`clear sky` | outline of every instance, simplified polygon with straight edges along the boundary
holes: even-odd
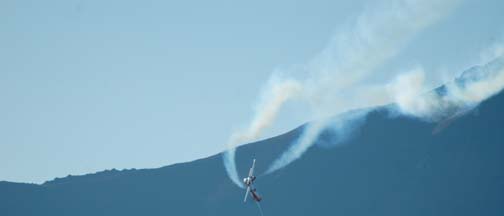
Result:
[[[82,0],[19,1],[7,0],[0,3],[0,180],[37,183],[71,174],[81,174],[114,168],[152,168],[192,160],[217,153],[223,150],[229,136],[234,129],[242,127],[251,118],[254,104],[261,88],[275,69],[305,63],[322,50],[338,27],[351,20],[368,4],[366,0],[350,1],[313,0],[245,1],[218,0],[212,1],[104,1]],[[436,71],[460,71],[475,62],[483,49],[501,40],[504,29],[504,2],[467,0],[461,2],[454,12],[415,38],[385,70],[393,70],[420,64],[436,77]],[[307,120],[299,110],[287,110],[267,136],[274,135],[293,128]]]

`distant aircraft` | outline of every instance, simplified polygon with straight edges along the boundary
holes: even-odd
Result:
[[[244,178],[243,181],[246,187],[246,192],[244,200],[245,203],[248,195],[250,191],[252,198],[257,202],[259,202],[263,199],[256,193],[256,189],[254,188],[253,187],[253,183],[256,178],[253,174],[255,165],[255,159],[253,159],[253,163],[252,166],[249,171],[248,177]]]

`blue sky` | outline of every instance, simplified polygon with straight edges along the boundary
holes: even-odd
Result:
[[[370,5],[368,1],[259,1],[250,2],[224,1],[88,1],[4,1],[0,2],[0,132],[0,180],[28,182],[39,182],[71,174],[81,174],[110,169],[158,167],[211,155],[223,150],[231,132],[249,122],[260,90],[275,69],[306,63],[324,48],[335,31]],[[484,1],[468,0],[461,2],[454,12],[416,36],[401,52],[400,56],[381,69],[393,71],[421,64],[435,80],[441,71],[458,72],[477,62],[482,50],[502,39],[504,14],[502,1]],[[301,111],[287,107],[274,127],[266,136],[271,136],[290,129],[307,120]]]

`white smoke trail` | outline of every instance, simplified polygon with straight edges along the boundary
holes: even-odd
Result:
[[[267,173],[275,171],[287,165],[302,156],[304,152],[312,146],[331,121],[327,117],[355,109],[369,108],[350,118],[339,119],[334,129],[343,138],[356,128],[347,125],[360,125],[354,123],[365,118],[368,112],[374,107],[396,102],[398,114],[406,115],[429,121],[439,121],[468,108],[472,108],[503,89],[504,85],[504,46],[498,45],[481,57],[488,64],[476,68],[474,72],[465,74],[454,81],[446,84],[441,92],[435,91],[426,92],[433,86],[426,83],[425,73],[421,67],[405,73],[397,73],[395,80],[386,86],[370,83],[371,79],[384,76],[375,72],[381,66],[389,60],[397,56],[400,51],[415,35],[447,14],[457,5],[458,0],[448,1],[392,0],[376,6],[377,10],[365,10],[355,22],[350,24],[348,29],[341,30],[322,52],[306,65],[309,78],[301,82],[291,79],[281,80],[275,79],[263,92],[261,102],[251,123],[247,130],[233,134],[228,143],[228,150],[223,157],[228,174],[235,184],[241,187],[235,164],[235,147],[239,144],[257,139],[274,121],[283,103],[295,97],[310,105],[314,121],[306,126],[301,137],[268,168]]]
[[[427,121],[439,121],[450,117],[468,109],[474,108],[480,103],[494,95],[500,92],[504,89],[504,54],[481,66],[476,66],[469,70],[453,81],[445,84],[441,93],[435,90],[425,82],[425,72],[420,68],[401,74],[391,83],[387,87],[388,91],[399,110],[389,110],[394,112],[398,111],[400,115],[412,116]],[[319,137],[321,131],[327,128],[327,123],[332,120],[326,118],[319,121],[315,121],[309,124],[295,145],[277,159],[267,172],[270,173],[278,169],[287,165],[291,162],[293,157],[300,157]],[[363,119],[372,108],[368,108],[357,112],[349,117],[341,116],[337,123],[335,130],[340,132],[339,136],[347,136],[351,131],[347,130],[342,126],[350,126],[350,129],[354,129],[351,125],[358,121]]]
[[[377,75],[372,73],[379,67],[398,54],[402,48],[417,34],[422,30],[431,25],[451,11],[458,1],[435,1],[405,0],[403,1],[388,1],[375,7],[372,11],[368,10],[359,16],[356,22],[351,24],[351,28],[345,30],[338,34],[325,50],[311,62],[308,66],[312,78],[305,82],[305,91],[303,95],[313,108],[316,119],[326,119],[327,115],[334,115],[348,110],[381,105],[391,102],[391,99],[385,90],[377,88],[365,82],[370,78]],[[312,145],[328,122],[324,120],[319,120],[308,125],[300,139],[285,152],[268,168],[267,173],[275,171],[287,165],[297,159]],[[375,100],[365,100],[373,97]]]
[[[421,94],[433,87],[427,87],[425,83],[425,73],[422,68],[416,68],[403,74],[398,75],[396,79],[390,84],[387,87],[393,97],[394,101],[397,105],[401,114],[415,116],[423,119],[434,120],[438,118],[433,114],[439,112],[434,109],[445,110],[445,109],[440,102],[439,97],[435,94]]]
[[[366,121],[367,114],[377,108],[373,108],[371,109],[364,109],[352,110],[341,114],[331,118],[328,121],[327,127],[323,129],[316,142],[318,146],[327,148],[336,146],[342,144],[346,142],[358,134],[360,128]]]
[[[330,120],[326,117],[354,109],[370,108],[351,118],[340,118],[335,129],[343,138],[355,127],[348,127],[358,120],[362,120],[373,107],[396,102],[398,114],[410,116],[429,121],[438,121],[476,106],[488,98],[502,91],[504,84],[504,46],[498,45],[482,56],[486,64],[476,68],[444,86],[441,90],[429,91],[432,86],[427,84],[425,74],[421,67],[405,73],[399,73],[395,80],[386,86],[370,83],[378,68],[399,53],[403,46],[422,30],[431,25],[448,13],[456,6],[457,1],[442,1],[394,0],[386,2],[376,10],[363,12],[355,23],[351,23],[350,29],[343,29],[315,59],[305,66],[310,77],[300,82],[290,80],[273,82],[263,95],[263,105],[257,110],[256,115],[250,126],[246,131],[234,134],[229,143],[230,147],[224,158],[226,169],[230,178],[241,187],[234,162],[235,148],[238,144],[258,138],[262,132],[272,124],[282,105],[294,95],[310,105],[313,110],[313,123],[308,124],[300,138],[268,168],[267,173],[273,172],[289,164],[303,155],[320,136],[321,132],[327,128]],[[295,90],[288,90],[286,94],[277,94],[278,89],[283,89],[288,82],[295,83]]]
[[[413,71],[399,76],[389,87],[390,90],[401,113],[407,115],[430,121],[437,121],[447,117],[455,111],[469,107],[474,107],[483,101],[500,92],[504,87],[504,54],[480,66],[476,66],[465,72],[459,77],[452,82],[445,84],[443,93],[433,92],[424,93],[428,88],[425,84],[425,74],[423,70],[417,69]]]
[[[232,134],[227,144],[228,149],[223,158],[225,167],[229,177],[237,186],[242,187],[237,171],[235,161],[235,148],[240,144],[253,141],[259,138],[266,128],[267,129],[273,123],[281,107],[287,100],[292,98],[299,94],[301,91],[302,86],[295,80],[288,80],[278,81],[278,78],[274,77],[270,80],[269,84],[264,90],[261,102],[257,105],[255,115],[250,124],[244,131],[239,131]]]

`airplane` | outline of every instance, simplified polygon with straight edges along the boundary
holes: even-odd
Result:
[[[246,202],[249,192],[250,192],[252,197],[256,202],[260,202],[262,199],[262,197],[258,195],[255,188],[253,188],[253,185],[252,185],[256,178],[253,174],[255,165],[255,159],[253,159],[253,163],[252,166],[249,171],[248,177],[244,178],[243,181],[246,187],[246,192],[244,200],[244,202]]]

